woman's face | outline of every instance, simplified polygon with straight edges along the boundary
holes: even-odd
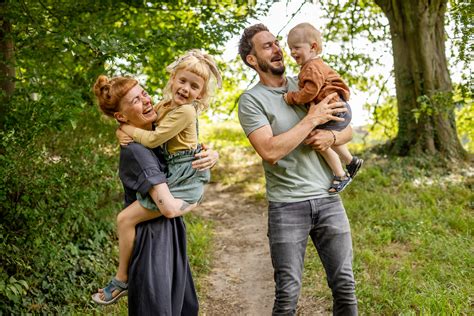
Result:
[[[178,70],[172,79],[171,89],[172,95],[172,100],[175,105],[180,105],[192,103],[193,101],[202,97],[202,93],[204,88],[204,79],[196,74],[184,69],[180,69],[182,70]]]
[[[157,115],[153,108],[150,96],[149,97],[148,93],[138,84],[128,91],[128,93],[120,100],[120,110],[115,116],[118,121],[129,124],[136,127],[149,130],[152,128],[152,123],[157,119]]]

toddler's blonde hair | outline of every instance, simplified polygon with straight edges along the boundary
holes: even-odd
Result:
[[[322,52],[322,50],[323,46],[321,32],[312,25],[313,24],[307,23],[300,23],[291,29],[288,34],[288,38],[292,35],[293,35],[297,32],[302,32],[303,39],[309,44],[311,45],[312,43],[316,42],[317,46],[316,52],[319,56]]]

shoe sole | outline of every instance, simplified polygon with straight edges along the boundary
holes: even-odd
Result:
[[[123,290],[125,291],[122,291],[116,296],[110,300],[108,301],[101,300],[99,297],[99,293],[96,293],[92,295],[92,300],[96,303],[102,305],[109,305],[115,303],[116,301],[122,297],[127,295],[128,294],[128,290]]]

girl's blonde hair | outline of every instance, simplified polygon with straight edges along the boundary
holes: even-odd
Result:
[[[200,50],[194,49],[189,51],[172,63],[166,69],[170,74],[170,79],[165,87],[163,91],[163,100],[159,103],[168,103],[172,98],[171,83],[172,85],[173,78],[179,70],[187,70],[199,76],[204,80],[204,84],[202,98],[198,100],[196,100],[197,108],[200,111],[207,109],[209,105],[212,94],[215,88],[215,84],[213,78],[215,79],[218,87],[221,88],[222,82],[221,76],[214,60],[210,55],[203,53]]]

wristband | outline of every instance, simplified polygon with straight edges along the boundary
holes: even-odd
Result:
[[[333,137],[333,144],[331,146],[335,145],[336,141],[336,137],[335,134],[332,130],[328,130],[332,133]]]

